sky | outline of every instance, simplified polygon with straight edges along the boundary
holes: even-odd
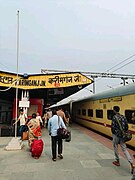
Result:
[[[17,12],[19,9],[19,60],[18,58],[19,66],[19,73],[26,73],[30,74],[37,73],[41,73],[41,69],[75,71],[86,72],[84,71],[93,72],[110,72],[128,74],[134,74],[135,60],[134,62],[135,56],[124,63],[132,62],[116,71],[115,70],[123,64],[109,71],[107,71],[125,59],[135,54],[135,1],[133,0],[64,0],[40,0],[36,1],[30,0],[0,0],[0,71],[16,72],[17,52],[17,47],[16,43],[17,39]],[[99,92],[121,86],[121,79],[104,79],[98,78],[96,81],[96,92]],[[89,89],[93,89],[91,84],[87,89],[83,90],[83,95],[90,94]],[[132,83],[132,81],[128,79],[128,83]]]

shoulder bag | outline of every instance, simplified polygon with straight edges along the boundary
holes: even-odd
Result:
[[[121,125],[121,124],[117,118],[116,116],[116,118],[117,122],[122,133],[122,137],[123,135],[122,140],[123,138],[124,142],[130,141],[132,138],[132,133],[128,131],[126,132],[125,133]]]
[[[59,117],[58,115],[58,124],[59,128],[57,130],[57,134],[58,138],[63,139],[65,139],[69,137],[70,133],[68,130],[59,126],[59,120],[60,122]]]

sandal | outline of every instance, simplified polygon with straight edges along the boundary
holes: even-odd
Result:
[[[131,173],[132,175],[135,169],[135,165],[132,164],[131,167]]]
[[[54,158],[51,159],[54,161],[56,161],[56,159]]]
[[[60,154],[57,156],[61,159],[63,159],[63,158],[62,154]]]
[[[115,161],[111,163],[115,164],[113,165],[119,166],[120,166],[120,165],[119,161]]]

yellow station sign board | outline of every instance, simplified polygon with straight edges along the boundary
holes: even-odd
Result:
[[[17,79],[17,75],[12,73],[0,72],[0,86],[5,87],[11,87],[16,88],[17,84],[19,89],[31,89],[48,88],[57,88],[74,86],[79,85],[91,84],[94,81],[79,73],[74,73],[56,74],[52,74],[54,75],[47,74],[29,75],[27,79],[22,76],[24,75],[18,75],[18,81]]]

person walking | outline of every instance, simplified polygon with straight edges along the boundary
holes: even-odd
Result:
[[[65,142],[70,142],[71,140],[71,130],[70,125],[69,127],[71,117],[69,111],[66,110],[65,113],[66,120],[66,124],[65,124],[69,132],[69,137],[65,139]]]
[[[66,122],[66,126],[69,127],[71,117],[69,111],[66,110],[65,112]]]
[[[52,116],[52,110],[50,109],[49,108],[46,114],[47,121],[46,125],[46,129],[48,126],[48,122],[49,120]]]
[[[40,112],[36,112],[36,119],[39,120],[41,128],[42,126],[43,128],[43,122],[41,117],[39,113]]]
[[[27,122],[27,116],[24,112],[23,109],[20,109],[19,113],[20,111],[20,114],[17,120],[13,125],[17,124],[18,121],[20,121],[20,129],[19,132],[22,140],[22,136],[25,129],[25,126]]]
[[[112,131],[113,143],[115,159],[114,163],[113,161],[112,163],[117,166],[120,166],[120,163],[118,151],[118,144],[120,144],[122,150],[126,157],[126,158],[130,164],[131,168],[131,173],[133,173],[134,169],[133,161],[129,153],[126,148],[126,145],[122,137],[123,137],[118,121],[119,121],[122,127],[123,131],[125,131],[125,133],[128,129],[128,123],[126,117],[122,115],[119,113],[120,109],[119,106],[115,106],[113,107],[114,115],[112,119],[111,130]]]
[[[40,121],[36,118],[36,114],[34,113],[33,112],[31,120],[29,121],[27,125],[28,127],[28,143],[30,148],[32,144],[34,140],[34,139],[38,139],[38,137],[41,137],[42,133],[41,134]]]
[[[68,124],[67,119],[63,110],[61,107],[58,107],[57,114],[59,116],[63,119],[63,121],[65,124],[66,126]]]
[[[34,113],[32,114],[32,118],[28,123],[28,142],[30,149],[31,154],[33,158],[38,159],[40,157],[43,150],[43,142],[41,138],[42,134],[40,126],[40,122],[36,117],[36,113]]]
[[[63,149],[62,139],[60,138],[58,138],[57,133],[58,128],[61,127],[66,129],[66,127],[61,117],[57,115],[57,114],[56,110],[53,110],[52,113],[53,116],[49,119],[48,123],[48,127],[49,135],[51,136],[52,150],[52,160],[55,161],[56,161],[57,151],[57,144],[58,146],[58,157],[61,159],[63,159],[62,151]]]

